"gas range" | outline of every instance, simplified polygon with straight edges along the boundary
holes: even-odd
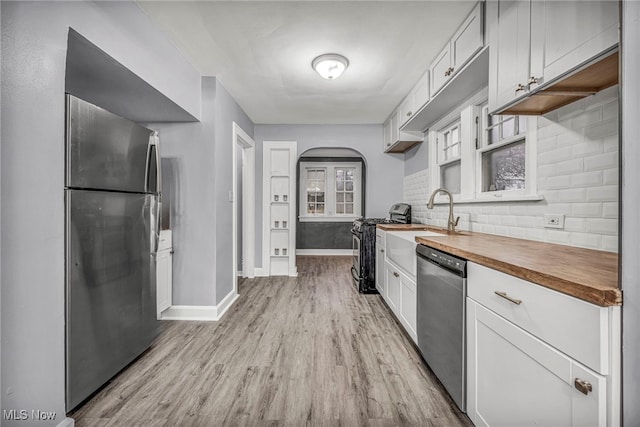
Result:
[[[360,293],[377,293],[375,286],[375,261],[376,253],[375,249],[376,239],[376,225],[381,224],[411,224],[411,206],[403,203],[393,204],[389,212],[390,218],[359,218],[354,221],[351,231],[353,238],[353,248],[354,260],[351,272],[355,283]]]

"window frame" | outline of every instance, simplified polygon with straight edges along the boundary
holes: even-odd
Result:
[[[440,162],[438,139],[442,131],[446,131],[452,125],[460,120],[460,133],[461,145],[460,149],[461,187],[460,194],[453,194],[453,200],[457,203],[475,203],[529,201],[544,199],[537,192],[537,129],[538,119],[534,116],[527,116],[526,129],[523,136],[511,137],[497,143],[488,145],[488,134],[487,129],[489,120],[487,104],[487,90],[483,89],[452,110],[431,126],[427,133],[426,138],[429,142],[429,158],[428,163],[431,187],[431,191],[441,187],[441,166],[459,160],[455,159]],[[525,188],[516,190],[482,191],[482,179],[483,173],[482,154],[510,145],[525,138]],[[434,204],[442,204],[450,202],[448,196],[439,193],[434,199]]]
[[[312,161],[300,160],[299,167],[300,178],[299,185],[299,209],[298,218],[300,222],[350,222],[362,216],[363,208],[362,204],[363,198],[363,171],[362,162],[358,161],[349,162],[347,161]],[[321,169],[326,169],[325,180],[325,210],[324,214],[308,214],[306,209],[307,201],[307,169]],[[336,169],[354,169],[353,180],[354,192],[354,205],[353,214],[337,214],[336,211],[337,202]]]

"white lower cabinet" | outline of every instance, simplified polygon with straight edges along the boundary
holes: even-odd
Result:
[[[400,280],[401,284],[400,297],[401,301],[400,306],[400,319],[407,332],[416,344],[417,342],[417,334],[416,330],[417,316],[417,305],[416,282],[405,275],[401,273]]]
[[[172,236],[170,230],[162,230],[160,234],[158,249],[156,256],[156,290],[157,318],[160,319],[162,312],[170,307],[172,303],[172,257],[173,253],[172,244]]]
[[[387,264],[385,269],[386,275],[386,301],[388,305],[392,310],[397,317],[399,315],[400,301],[401,289],[401,285],[400,274],[397,269],[388,263]]]
[[[601,307],[486,267],[469,262],[467,266],[467,413],[476,426],[620,426],[620,307]]]
[[[467,303],[468,363],[468,414],[476,426],[607,426],[606,407],[606,379],[576,362],[515,325],[468,298]]]

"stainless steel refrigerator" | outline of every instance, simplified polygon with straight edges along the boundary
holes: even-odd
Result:
[[[155,252],[157,248],[160,210],[160,165],[156,136],[149,130],[68,94],[66,100],[66,181],[65,195],[66,217],[66,406],[68,412],[87,398],[149,347],[156,332]]]

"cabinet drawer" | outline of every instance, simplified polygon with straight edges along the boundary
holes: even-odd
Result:
[[[597,306],[489,268],[469,262],[467,266],[468,270],[468,296],[508,320],[594,370],[605,375],[609,373],[609,309]],[[521,301],[519,305],[504,296]],[[504,297],[495,293],[502,292]]]
[[[376,244],[378,244],[382,246],[384,248],[386,244],[386,231],[380,229],[376,229]]]

